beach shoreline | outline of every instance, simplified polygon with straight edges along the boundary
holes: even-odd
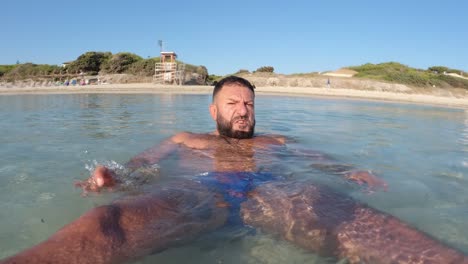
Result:
[[[317,97],[340,98],[364,100],[394,102],[429,105],[455,108],[468,109],[468,97],[442,96],[438,95],[383,91],[361,90],[346,88],[302,87],[265,86],[256,88],[256,94],[295,96],[308,96]],[[44,94],[211,94],[213,86],[182,86],[160,85],[149,83],[129,83],[127,84],[113,84],[99,85],[77,86],[60,86],[38,87],[18,87],[0,88],[0,95]]]

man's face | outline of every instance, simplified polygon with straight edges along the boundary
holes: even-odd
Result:
[[[241,139],[253,137],[255,125],[254,98],[254,95],[252,91],[246,87],[236,84],[227,84],[221,89],[216,96],[213,103],[210,107],[210,111],[213,118],[217,124],[217,130],[220,135],[223,135],[228,137]]]

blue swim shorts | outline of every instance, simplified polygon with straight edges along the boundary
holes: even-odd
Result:
[[[261,172],[208,172],[200,175],[195,178],[198,182],[199,181],[206,186],[223,195],[224,200],[229,208],[229,213],[228,224],[235,225],[243,223],[240,217],[240,206],[248,197],[248,193],[263,183],[276,180],[279,177],[274,176],[270,173]]]

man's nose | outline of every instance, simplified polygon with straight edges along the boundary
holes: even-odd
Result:
[[[248,111],[246,105],[243,103],[239,103],[237,109],[237,111],[240,116],[244,116],[246,115]]]

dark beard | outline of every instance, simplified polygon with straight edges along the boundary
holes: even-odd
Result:
[[[252,138],[254,133],[255,124],[255,120],[253,120],[253,124],[249,129],[247,132],[243,131],[234,131],[233,128],[233,123],[240,119],[244,118],[240,117],[235,118],[230,122],[219,115],[217,118],[217,129],[220,135],[222,135],[231,138],[241,139],[245,139]]]

